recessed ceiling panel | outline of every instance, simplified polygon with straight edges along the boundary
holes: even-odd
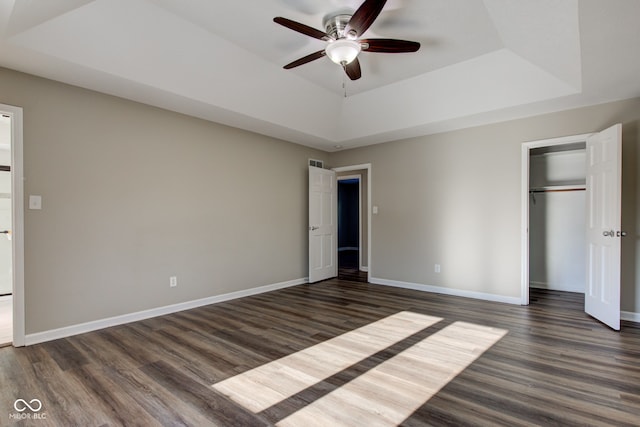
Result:
[[[89,4],[25,31],[11,38],[12,43],[70,62],[75,63],[191,99],[245,114],[272,123],[285,125],[324,138],[335,139],[335,129],[326,127],[322,123],[335,123],[338,117],[333,106],[337,96],[285,73],[277,68],[231,43],[145,0],[97,0]],[[288,98],[289,102],[277,103],[282,96]]]
[[[578,0],[538,0],[534,2],[528,1],[496,0],[484,0],[490,15],[503,41],[505,47],[579,89],[581,88],[581,53]]]
[[[94,0],[64,0],[48,1],[18,0],[14,0],[9,24],[6,31],[6,35],[14,35],[53,18],[92,2]],[[6,0],[5,3],[11,3]]]
[[[346,140],[361,137],[363,128],[372,135],[389,131],[388,122],[392,120],[397,129],[409,128],[430,123],[437,123],[462,116],[466,116],[569,95],[576,93],[575,88],[507,49],[503,49],[381,88],[373,92],[368,92],[351,97],[345,101],[342,115],[344,119],[340,133]],[[402,97],[393,96],[402,92]],[[379,101],[386,98],[386,102]]]
[[[321,30],[324,15],[340,10],[355,10],[363,0],[250,0],[236,1],[178,0],[8,0],[0,2],[0,65],[73,84],[331,151],[336,144],[348,147],[353,140],[362,145],[495,121],[640,96],[640,57],[637,42],[640,38],[640,0],[563,0],[389,0],[379,16],[364,36],[420,41],[422,48],[411,54],[361,53],[362,79],[351,82],[340,67],[325,57],[288,71],[282,65],[325,47],[325,43],[298,33],[273,22],[274,17],[283,16]]]
[[[369,90],[499,49],[503,47],[502,41],[483,3],[476,0],[397,0],[388,2],[380,16],[366,33],[365,37],[395,38],[415,40],[423,44],[420,52],[408,54],[378,54],[363,52],[360,58],[364,78],[354,82],[347,82],[348,93],[354,94]],[[233,42],[244,49],[280,67],[306,55],[324,48],[326,43],[292,31],[273,22],[274,16],[282,16],[321,30],[324,16],[340,10],[355,10],[364,0],[335,0],[331,1],[309,0],[300,2],[288,0],[259,0],[239,2],[213,2],[206,0],[194,0],[186,3],[182,0],[152,0],[157,4],[220,37]],[[326,57],[286,72],[295,74],[340,95],[344,93],[342,78],[336,82],[328,68],[341,70]]]

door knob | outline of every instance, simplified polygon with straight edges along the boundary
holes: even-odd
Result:
[[[320,228],[317,226],[310,226],[309,229],[310,231],[314,231]]]
[[[624,237],[628,234],[624,231],[617,231],[616,236],[619,237]]]

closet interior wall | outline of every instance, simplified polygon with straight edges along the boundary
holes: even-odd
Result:
[[[573,144],[565,146],[545,147],[532,150],[530,158],[530,217],[529,221],[530,239],[530,287],[584,293],[586,276],[586,200],[585,196],[586,158],[585,144]]]

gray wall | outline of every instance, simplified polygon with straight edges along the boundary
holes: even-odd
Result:
[[[332,167],[372,163],[372,204],[379,207],[379,215],[372,215],[372,277],[515,297],[520,295],[520,154],[521,142],[597,131],[617,122],[623,122],[623,227],[629,234],[623,241],[622,309],[640,313],[638,233],[638,144],[640,140],[640,99],[625,101],[329,154],[278,140],[0,68],[0,103],[24,107],[24,144],[25,194],[43,195],[42,211],[25,210],[25,248],[26,330],[28,334],[215,295],[307,277],[307,158],[322,159]],[[178,275],[178,288],[168,288],[170,275]],[[434,263],[442,264],[442,273],[433,273]]]
[[[25,210],[25,274],[26,330],[28,334],[255,287],[307,277],[308,158],[326,159],[328,155],[305,147],[0,68],[0,102],[24,108],[24,149],[25,193],[42,195],[43,210]],[[169,276],[178,276],[178,288],[169,288]]]
[[[523,142],[598,131],[618,122],[623,123],[623,227],[628,233],[622,244],[622,310],[640,313],[640,288],[638,274],[640,255],[637,250],[639,223],[637,163],[640,138],[640,98],[534,117],[333,153],[329,161],[333,167],[372,162],[372,204],[379,206],[379,214],[372,217],[372,258],[370,273],[373,278],[377,278],[520,298],[521,253],[520,226],[521,146]],[[442,264],[442,273],[434,273],[435,263]]]

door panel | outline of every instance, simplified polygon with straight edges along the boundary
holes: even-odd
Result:
[[[585,311],[615,330],[620,330],[620,280],[621,234],[621,125],[618,124],[588,138],[587,143],[587,249],[588,262],[585,301]]]
[[[336,207],[337,199],[336,172],[310,166],[309,171],[309,282],[312,283],[337,276],[337,264],[336,260],[337,246],[337,211]]]

